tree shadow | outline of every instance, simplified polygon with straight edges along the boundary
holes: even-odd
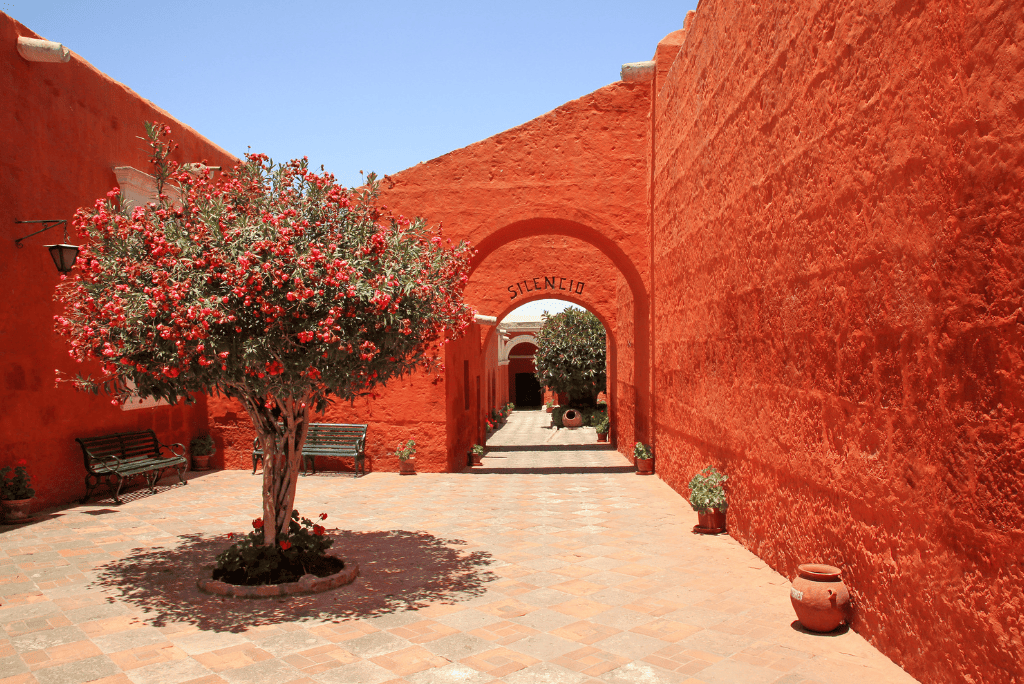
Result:
[[[149,624],[159,627],[174,622],[193,624],[203,630],[219,632],[243,632],[253,626],[314,619],[338,622],[424,608],[433,603],[455,604],[484,594],[486,583],[500,578],[482,568],[494,562],[490,553],[456,548],[467,545],[465,541],[438,538],[423,532],[394,530],[374,532],[331,531],[345,561],[358,563],[360,574],[352,584],[319,594],[256,599],[215,596],[200,591],[195,584],[198,578],[232,542],[227,535],[213,537],[196,534],[179,535],[180,543],[172,548],[135,549],[129,556],[98,567],[94,584],[119,594],[109,601],[119,600],[140,608]]]

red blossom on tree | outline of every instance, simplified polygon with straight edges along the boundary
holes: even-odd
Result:
[[[171,161],[170,127],[147,124],[160,200],[140,207],[125,206],[116,189],[92,208],[77,211],[73,225],[90,239],[80,252],[77,272],[57,288],[65,312],[56,318],[56,330],[68,340],[73,359],[100,362],[101,378],[76,377],[78,388],[109,391],[119,403],[134,394],[171,401],[191,400],[195,393],[221,393],[241,401],[256,427],[265,454],[263,519],[274,523],[265,544],[287,534],[293,504],[301,450],[312,412],[322,412],[332,400],[371,395],[376,386],[419,369],[440,373],[440,344],[461,335],[473,318],[462,299],[472,250],[467,244],[454,245],[421,221],[394,216],[378,203],[378,183],[372,173],[362,189],[345,189],[328,173],[311,173],[304,158],[275,166],[267,156],[253,153],[214,183],[207,172],[195,176]]]

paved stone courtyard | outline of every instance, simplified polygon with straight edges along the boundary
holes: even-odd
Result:
[[[544,412],[518,412],[487,442],[492,449],[477,472],[409,477],[377,472],[362,478],[332,474],[300,478],[296,508],[311,517],[325,511],[346,557],[358,562],[362,575],[351,585],[319,596],[253,600],[208,596],[195,589],[196,573],[229,543],[227,533],[247,531],[260,510],[260,478],[242,470],[192,474],[187,488],[169,477],[156,495],[135,491],[120,508],[103,499],[46,513],[36,523],[0,529],[0,684],[101,682],[105,684],[326,683],[643,684],[663,682],[811,684],[915,682],[853,631],[817,636],[795,627],[786,580],[727,536],[707,537],[691,533],[697,517],[686,502],[655,477],[637,477],[622,456],[597,443],[593,429],[552,430]]]

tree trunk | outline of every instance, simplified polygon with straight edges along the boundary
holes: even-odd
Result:
[[[287,536],[294,504],[298,473],[301,466],[301,454],[308,430],[309,418],[309,399],[301,400],[290,397],[277,400],[279,418],[274,415],[275,411],[267,408],[264,400],[259,397],[247,397],[243,402],[253,421],[263,452],[263,500],[264,544],[270,546]]]

